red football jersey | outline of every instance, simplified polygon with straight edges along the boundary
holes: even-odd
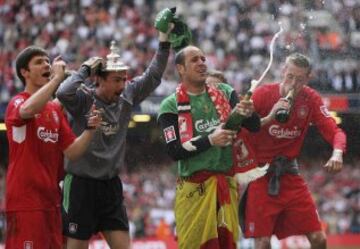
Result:
[[[59,104],[48,102],[40,113],[36,114],[34,118],[28,119],[21,119],[19,112],[20,106],[31,96],[27,93],[23,92],[12,98],[8,105],[6,113],[5,120],[9,145],[9,163],[6,180],[6,207],[7,211],[50,209],[60,205],[60,190],[58,185],[60,176],[63,166],[63,151],[74,141],[75,137],[64,116]]]
[[[346,135],[336,124],[334,119],[330,115],[319,94],[314,90],[305,86],[295,99],[291,110],[289,120],[284,124],[278,122],[274,120],[263,126],[260,132],[252,133],[252,141],[256,153],[256,157],[259,163],[271,162],[274,157],[282,155],[292,159],[299,155],[303,141],[310,124],[316,125],[319,131],[325,140],[335,148],[345,151],[346,145]],[[256,89],[252,97],[254,102],[255,110],[261,117],[267,116],[276,102],[280,99],[280,95],[279,84],[266,84]]]
[[[254,168],[258,166],[254,150],[253,145],[251,141],[251,134],[253,134],[246,129],[247,128],[242,128],[240,132],[237,135],[236,139],[234,140],[233,147],[233,166],[232,170],[233,170],[235,175],[235,173],[243,173]]]

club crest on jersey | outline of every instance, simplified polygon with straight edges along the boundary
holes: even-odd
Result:
[[[176,134],[174,126],[170,126],[168,127],[163,130],[166,143],[168,143],[172,141],[176,140]]]
[[[48,122],[50,121],[50,114],[49,113],[45,113],[44,115],[44,119]]]
[[[78,224],[74,223],[69,223],[69,233],[75,234],[76,233],[78,228]]]
[[[48,130],[44,127],[39,127],[37,131],[38,138],[46,143],[48,142],[53,143],[59,142],[58,141],[59,133],[58,135],[57,130],[54,132],[50,130]]]
[[[248,158],[249,152],[247,148],[246,145],[243,140],[244,139],[239,139],[233,144],[233,148],[237,150],[236,157],[238,161],[244,160],[247,156]]]
[[[320,110],[322,114],[326,117],[331,117],[331,115],[326,106],[325,105],[321,105],[323,106],[320,106]]]
[[[33,249],[33,241],[24,241],[24,249]]]
[[[19,99],[14,100],[14,106],[17,108],[20,104],[24,102],[24,99],[22,98],[17,98]]]
[[[298,109],[297,113],[297,117],[301,119],[303,119],[307,117],[309,112],[309,108],[306,106],[302,106]]]
[[[203,112],[205,113],[209,113],[210,111],[210,107],[209,106],[205,104],[203,107]]]

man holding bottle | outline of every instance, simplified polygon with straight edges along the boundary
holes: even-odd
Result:
[[[260,115],[262,127],[260,132],[254,134],[252,139],[257,160],[260,164],[271,163],[268,173],[264,176],[249,184],[247,194],[245,214],[245,236],[255,238],[257,248],[270,248],[270,238],[273,233],[280,239],[293,235],[306,235],[312,248],[326,248],[326,236],[321,229],[320,220],[313,200],[304,180],[300,175],[296,159],[299,155],[306,134],[310,124],[316,125],[324,139],[333,146],[333,152],[331,157],[324,167],[329,172],[339,172],[342,167],[342,156],[346,146],[346,136],[342,130],[338,128],[334,120],[329,113],[320,96],[316,91],[306,86],[310,78],[311,68],[309,59],[302,54],[294,53],[286,58],[282,81],[278,84],[266,84],[256,89],[252,98],[254,103],[255,111]],[[280,111],[290,117],[283,119],[275,118]]]

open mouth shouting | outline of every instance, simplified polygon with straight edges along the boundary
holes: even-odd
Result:
[[[51,74],[50,71],[48,71],[46,72],[41,75],[42,77],[48,79],[46,80],[50,79]]]

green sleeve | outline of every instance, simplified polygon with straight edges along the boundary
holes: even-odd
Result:
[[[176,98],[175,93],[174,93],[167,97],[163,100],[162,101],[160,105],[160,109],[159,112],[158,117],[162,114],[166,113],[170,113],[177,114],[178,113],[177,108]]]

